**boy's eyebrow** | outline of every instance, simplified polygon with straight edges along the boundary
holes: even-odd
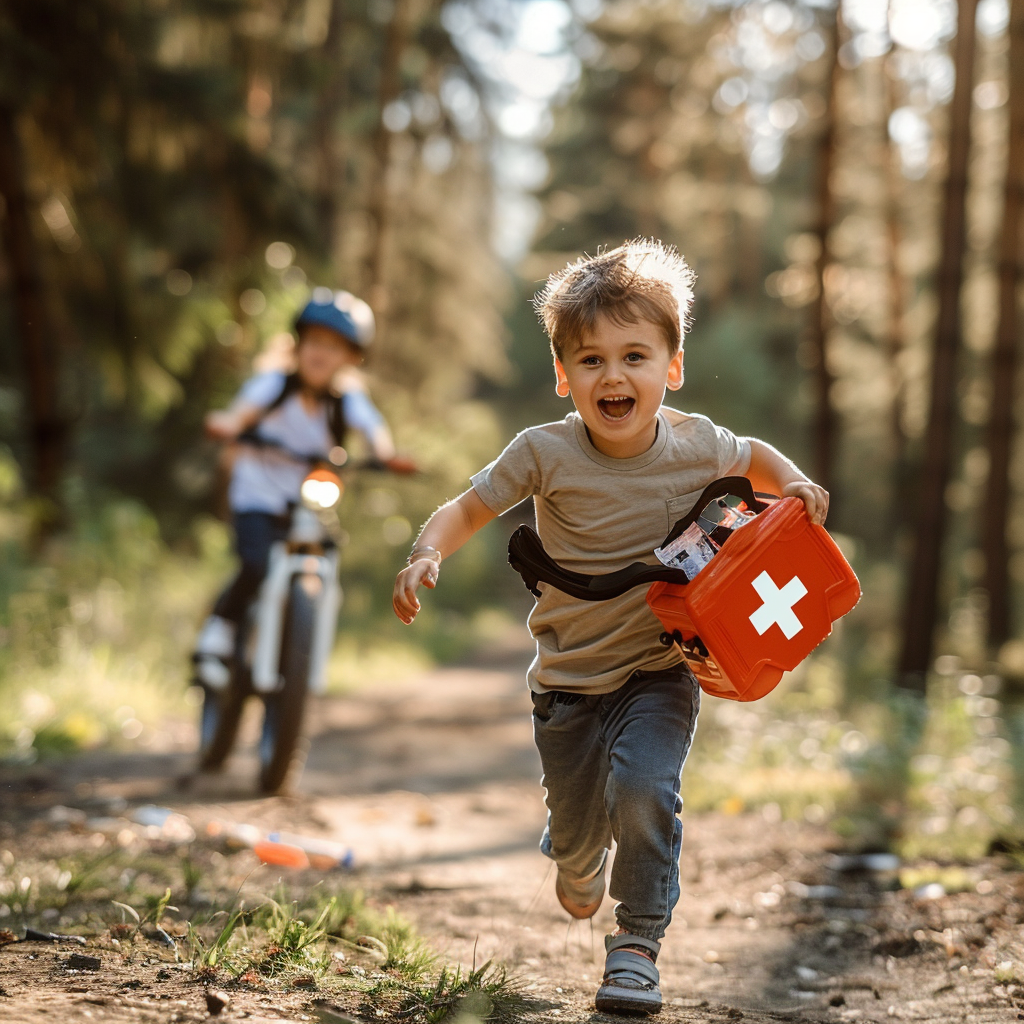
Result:
[[[657,347],[656,343],[637,339],[638,340],[628,340],[617,347],[631,349],[636,348],[649,349],[653,349]],[[592,343],[581,343],[572,350],[571,355],[576,355],[584,351],[596,351],[601,347]]]

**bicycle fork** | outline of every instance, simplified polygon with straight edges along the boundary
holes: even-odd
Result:
[[[271,693],[280,686],[280,664],[283,624],[286,604],[293,580],[301,577],[303,586],[316,589],[317,604],[308,685],[311,692],[322,694],[326,687],[326,668],[332,645],[342,593],[338,578],[338,552],[336,548],[317,555],[288,552],[285,543],[277,543],[272,550],[269,569],[260,591],[256,619],[256,638],[252,668],[252,686],[257,693]]]

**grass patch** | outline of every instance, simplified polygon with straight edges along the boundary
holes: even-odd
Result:
[[[433,978],[421,983],[410,983],[391,977],[380,978],[367,991],[367,1008],[373,1011],[383,1010],[392,1014],[394,1019],[421,1024],[439,1024],[458,1021],[467,1024],[472,1021],[512,1022],[519,1019],[526,1003],[503,967],[489,962],[465,972],[461,967],[442,967]]]
[[[526,1003],[503,967],[490,962],[468,967],[446,963],[393,907],[375,905],[359,888],[321,883],[305,891],[281,883],[268,895],[230,889],[245,853],[225,856],[197,841],[176,859],[114,844],[107,850],[89,850],[90,835],[59,831],[52,836],[52,851],[42,850],[31,859],[0,856],[0,926],[14,928],[21,925],[114,939],[128,961],[148,960],[162,946],[161,962],[178,961],[198,983],[279,991],[312,990],[390,1019],[426,1024],[448,1021],[515,1021]],[[76,843],[82,847],[75,852],[47,857]]]
[[[460,1020],[507,1022],[517,1020],[526,1002],[504,967],[490,962],[469,968],[444,963],[408,922],[389,907],[382,910],[369,905],[360,890],[319,886],[290,900],[288,890],[281,885],[272,896],[249,908],[241,900],[208,916],[203,923],[188,922],[187,959],[197,980],[227,984],[316,989],[338,996],[348,992],[374,1015],[421,1024]]]

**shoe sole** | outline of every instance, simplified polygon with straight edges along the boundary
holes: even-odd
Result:
[[[572,902],[562,888],[560,879],[556,877],[555,889],[558,900],[560,904],[570,916],[578,920],[585,920],[594,916],[600,907],[605,895],[604,885],[599,896],[592,904],[580,905]]]
[[[595,1008],[600,1012],[614,1013],[633,1016],[641,1016],[656,1015],[662,1011],[662,1005],[660,998],[657,1002],[651,1001],[647,1003],[627,996],[599,995],[595,1000]]]

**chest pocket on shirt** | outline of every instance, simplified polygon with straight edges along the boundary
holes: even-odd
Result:
[[[690,493],[669,498],[666,500],[667,516],[666,535],[677,521],[690,512],[701,492],[690,492]]]

